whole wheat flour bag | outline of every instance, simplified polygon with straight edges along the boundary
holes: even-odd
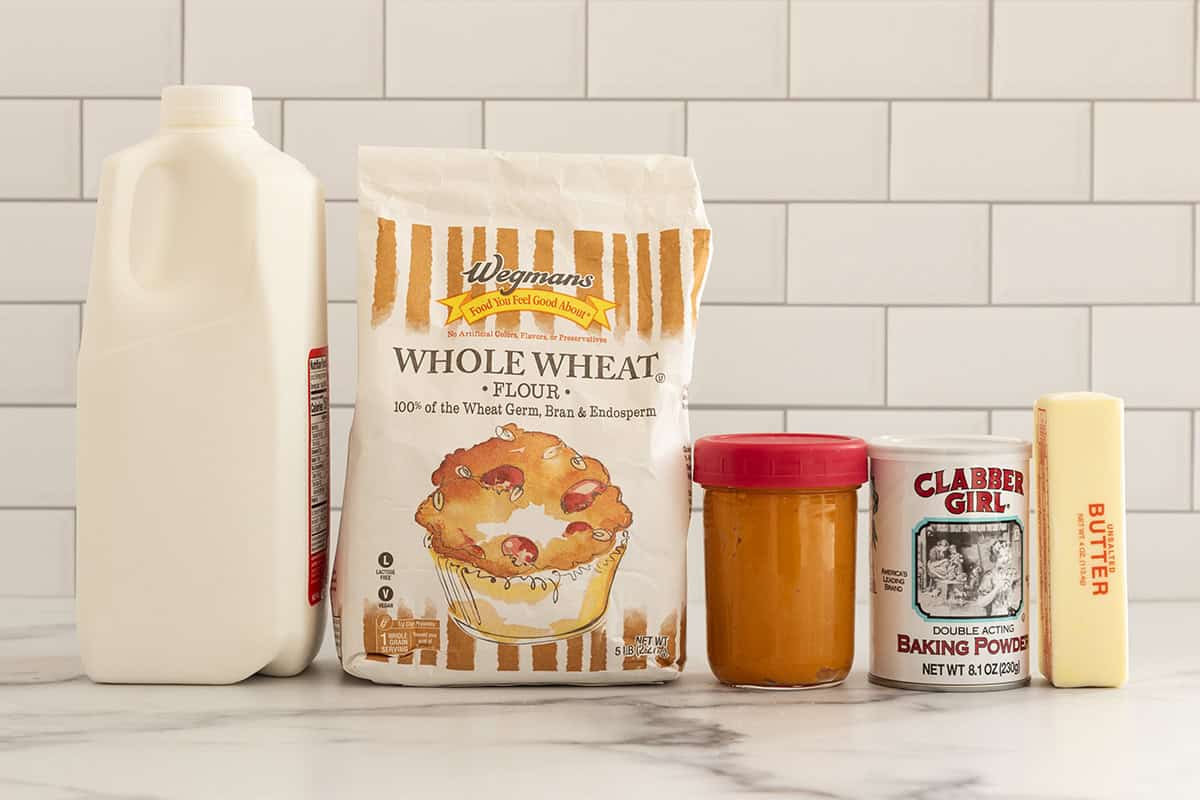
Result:
[[[629,683],[673,680],[683,669],[686,633],[685,556],[690,507],[689,438],[686,402],[700,298],[712,246],[693,164],[681,157],[576,156],[368,147],[359,152],[358,386],[332,600],[340,655],[347,672],[381,683],[423,684],[536,683]]]

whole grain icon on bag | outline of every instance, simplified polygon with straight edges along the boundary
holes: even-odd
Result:
[[[335,632],[344,669],[375,682],[407,684],[636,683],[672,680],[684,666],[686,627],[686,539],[690,515],[689,436],[686,404],[700,300],[711,251],[711,237],[691,160],[668,156],[583,156],[365,147],[359,153],[358,389],[332,595]]]

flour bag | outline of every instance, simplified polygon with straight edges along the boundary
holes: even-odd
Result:
[[[345,671],[376,682],[406,684],[635,683],[672,680],[684,666],[686,627],[686,541],[690,512],[690,449],[686,402],[701,295],[711,250],[711,237],[692,163],[681,156],[583,156],[365,147],[359,153],[358,387],[332,596],[339,652]]]

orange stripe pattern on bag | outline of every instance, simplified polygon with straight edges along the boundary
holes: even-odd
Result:
[[[371,324],[376,327],[390,316],[396,299],[397,279],[395,221],[378,217],[377,224],[376,254]]]
[[[682,334],[683,326],[684,302],[682,284],[680,236],[679,229],[661,231],[659,242],[659,261],[661,281],[662,332],[665,337],[677,337]]]
[[[447,240],[446,279],[448,293],[452,295],[463,292],[463,274],[465,267],[463,229],[459,226],[452,226],[448,229]]]
[[[590,655],[589,672],[606,671],[607,649],[607,637],[603,625],[593,630],[590,634]]]
[[[602,233],[595,231],[574,231],[574,242],[575,270],[579,276],[591,276],[593,280],[592,287],[584,289],[578,289],[576,293],[580,299],[590,296],[603,296],[604,291],[602,270],[603,244],[604,238]]]
[[[535,246],[533,260],[533,270],[539,272],[552,273],[554,264],[554,234],[553,230],[538,229],[535,233]],[[537,315],[536,319],[539,330],[544,333],[551,335],[554,331],[554,317],[546,315]],[[552,288],[547,287],[546,291],[554,292]]]
[[[688,313],[696,321],[699,299],[711,255],[711,232],[707,229],[690,229],[690,274],[685,273],[684,230],[672,228],[656,232],[607,233],[593,230],[571,231],[573,264],[558,265],[561,272],[575,277],[574,299],[585,300],[591,305],[543,299],[542,293],[555,296],[566,283],[555,273],[555,231],[541,228],[534,229],[531,262],[522,266],[519,229],[508,227],[494,229],[494,251],[489,250],[489,229],[475,225],[471,230],[471,261],[466,260],[465,229],[461,226],[437,227],[413,223],[409,229],[407,283],[404,299],[405,319],[409,330],[426,331],[438,320],[434,313],[447,313],[444,324],[453,325],[464,316],[474,330],[483,330],[488,316],[495,316],[495,329],[508,333],[520,330],[523,319],[532,318],[537,331],[548,336],[555,334],[555,316],[570,320],[597,335],[608,329],[621,340],[633,329],[641,339],[651,340],[657,331],[664,338],[682,338]],[[393,220],[378,218],[371,325],[376,327],[389,318],[397,299],[397,234]],[[504,270],[521,277],[496,281],[494,289],[488,289],[486,277],[467,285],[465,276],[477,264],[494,264],[498,255]],[[445,276],[446,298],[432,296],[434,273]],[[611,286],[605,276],[606,244],[611,246]],[[529,276],[552,275],[554,280]],[[470,300],[482,298],[474,307]]]
[[[519,671],[519,650],[517,646],[509,644],[499,644],[497,647],[498,666],[497,667],[498,671]]]
[[[580,635],[571,638],[567,640],[566,672],[582,672],[584,647],[584,637]]]
[[[519,262],[519,243],[518,230],[514,228],[498,228],[496,238],[496,251],[503,259],[506,268],[517,269]],[[521,318],[520,311],[506,311],[496,315],[497,329],[507,331],[514,331],[519,329]]]
[[[447,669],[463,671],[474,671],[475,664],[476,639],[465,631],[451,619],[447,618],[446,622],[447,644],[446,661]]]
[[[698,318],[699,308],[699,299],[710,260],[711,246],[711,231],[707,229],[694,229],[693,234],[693,283],[691,293],[691,313],[694,322]]]
[[[482,226],[474,226],[472,236],[472,263],[485,261],[488,257],[487,248],[487,229]],[[485,287],[479,284],[473,284],[470,289],[472,297],[476,297],[484,293]],[[471,324],[472,329],[480,329],[485,324],[482,320]]]
[[[612,238],[613,244],[613,300],[617,305],[615,311],[615,334],[622,340],[630,328],[630,270],[627,239],[624,234],[614,234]]]
[[[651,263],[649,234],[639,233],[636,238],[637,248],[638,323],[637,327],[639,335],[645,339],[649,339],[653,331],[654,318],[653,307],[653,299],[651,283]]]
[[[411,251],[406,306],[407,321],[410,329],[424,331],[429,329],[430,313],[432,270],[432,227],[425,225],[413,225],[411,229]]]
[[[558,645],[554,642],[532,646],[532,665],[533,671],[557,671],[557,653]]]

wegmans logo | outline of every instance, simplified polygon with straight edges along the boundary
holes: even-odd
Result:
[[[557,287],[587,289],[595,285],[595,275],[523,269],[507,269],[502,255],[496,252],[491,259],[474,262],[470,269],[463,272],[464,283],[476,288],[437,301],[448,309],[447,324],[463,318],[470,324],[500,312],[527,311],[550,314],[573,322],[585,329],[595,324],[602,328],[612,329],[607,313],[618,305],[599,296],[580,298],[554,291]],[[494,282],[499,288],[481,293],[478,288]]]

